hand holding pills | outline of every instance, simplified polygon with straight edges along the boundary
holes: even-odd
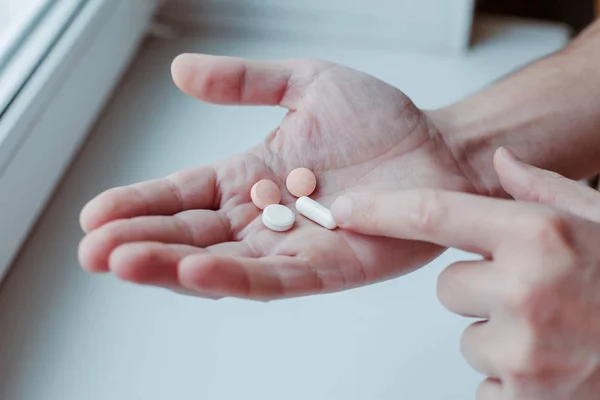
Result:
[[[81,212],[81,224],[86,234],[79,247],[79,259],[85,270],[98,273],[111,272],[124,281],[161,287],[202,297],[216,298],[229,296],[251,299],[276,299],[345,290],[409,273],[425,264],[444,250],[439,246],[371,237],[336,228],[328,208],[339,195],[354,191],[371,192],[380,188],[435,187],[441,185],[459,190],[472,190],[470,180],[462,173],[429,117],[418,109],[402,92],[380,80],[352,69],[320,60],[293,60],[263,61],[215,56],[185,54],[173,62],[173,77],[176,84],[185,93],[201,101],[224,105],[279,106],[289,111],[262,141],[247,151],[233,155],[217,163],[183,170],[163,178],[110,189],[90,201]],[[211,144],[208,136],[206,141],[188,144],[203,149]],[[207,153],[198,151],[200,164]],[[236,118],[236,108],[231,108],[232,119]],[[247,129],[240,123],[238,130]]]

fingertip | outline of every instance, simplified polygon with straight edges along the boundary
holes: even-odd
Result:
[[[559,188],[564,186],[568,181],[562,176],[554,172],[539,168],[522,161],[509,150],[501,148],[497,151],[494,164],[500,183],[505,191],[516,200],[539,202],[545,203],[548,201],[554,205]]]
[[[343,195],[336,199],[330,208],[333,217],[338,227],[358,233],[369,235],[378,235],[383,234],[382,227],[383,225],[381,219],[386,217],[386,212],[388,212],[388,203],[393,200],[393,192],[357,192]]]
[[[503,189],[510,195],[516,198],[520,198],[523,194],[527,192],[531,179],[528,169],[524,168],[524,164],[519,159],[512,151],[505,147],[501,147],[494,153],[494,169],[495,169]]]
[[[108,272],[108,250],[105,245],[105,242],[92,232],[84,237],[79,244],[78,249],[78,260],[83,270],[90,273],[104,273]]]
[[[501,146],[497,151],[501,156],[508,160],[512,161],[516,161],[520,160],[518,158],[513,151],[503,146]]]
[[[493,159],[494,166],[497,172],[502,169],[503,165],[510,164],[516,165],[519,160],[513,151],[505,147],[501,146],[496,150],[494,154]]]
[[[504,398],[502,383],[499,379],[495,378],[487,378],[478,386],[476,395],[477,399],[482,399],[499,400]]]
[[[131,281],[137,281],[136,276],[136,264],[139,259],[140,247],[137,243],[129,243],[116,247],[110,254],[108,258],[108,270],[120,279]]]
[[[87,203],[84,206],[81,210],[79,216],[79,222],[80,226],[84,233],[89,233],[94,227],[94,207],[94,198]]]
[[[88,234],[91,230],[91,228],[88,222],[87,216],[84,214],[85,208],[80,212],[79,217],[79,225],[81,229],[84,234]]]
[[[122,204],[120,206],[118,201],[119,197],[115,198],[115,194],[119,195],[119,191],[123,188],[114,188],[106,191],[93,198],[82,208],[79,218],[81,229],[87,234],[99,228],[105,224],[117,218],[125,208]]]
[[[84,206],[81,211],[79,216],[79,220],[80,226],[84,233],[87,234],[96,229],[102,225],[101,218],[102,220],[102,214],[95,198]]]
[[[337,198],[333,203],[330,208],[333,217],[336,223],[340,227],[347,227],[350,223],[352,213],[353,201],[351,197],[347,195],[344,195]]]
[[[184,53],[179,55],[172,61],[171,68],[171,74],[175,84],[184,92],[195,72],[195,67],[198,55],[188,53]]]
[[[89,272],[93,272],[88,269],[86,261],[87,260],[86,249],[84,249],[83,244],[86,238],[84,235],[84,238],[79,242],[77,250],[77,258],[80,266],[84,271]]]

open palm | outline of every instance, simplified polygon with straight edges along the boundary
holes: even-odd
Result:
[[[430,120],[401,92],[376,78],[348,68],[318,60],[255,61],[202,55],[182,55],[173,62],[173,79],[183,91],[201,100],[219,104],[278,105],[289,110],[282,122],[263,142],[246,152],[214,165],[185,170],[165,178],[110,190],[93,199],[82,211],[81,224],[87,234],[79,248],[80,261],[88,271],[111,272],[128,281],[165,287],[181,292],[215,298],[230,296],[263,300],[343,290],[403,275],[425,264],[438,255],[442,249],[429,244],[363,236],[342,230],[329,231],[302,217],[298,217],[294,229],[284,233],[271,232],[261,224],[260,212],[250,200],[250,189],[259,179],[268,178],[278,183],[282,191],[282,203],[292,206],[295,200],[285,189],[285,178],[293,168],[306,167],[315,171],[319,187],[312,197],[327,206],[337,197],[346,192],[415,187],[430,187],[470,191],[472,187],[457,165],[440,133]]]

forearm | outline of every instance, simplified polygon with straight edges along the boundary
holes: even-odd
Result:
[[[517,72],[503,80],[457,103],[430,113],[431,117],[443,133],[457,160],[472,180],[480,193],[495,195],[503,194],[493,169],[492,154],[501,144],[511,149],[523,160],[542,168],[552,170],[574,179],[584,178],[600,170],[600,22],[599,21],[564,49]]]

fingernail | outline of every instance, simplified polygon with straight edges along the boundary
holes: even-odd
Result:
[[[342,196],[335,200],[331,207],[331,211],[334,219],[338,225],[346,225],[350,220],[352,209],[352,200],[346,196]]]
[[[512,161],[519,161],[518,157],[509,149],[505,147],[502,147],[501,150],[504,157]]]

